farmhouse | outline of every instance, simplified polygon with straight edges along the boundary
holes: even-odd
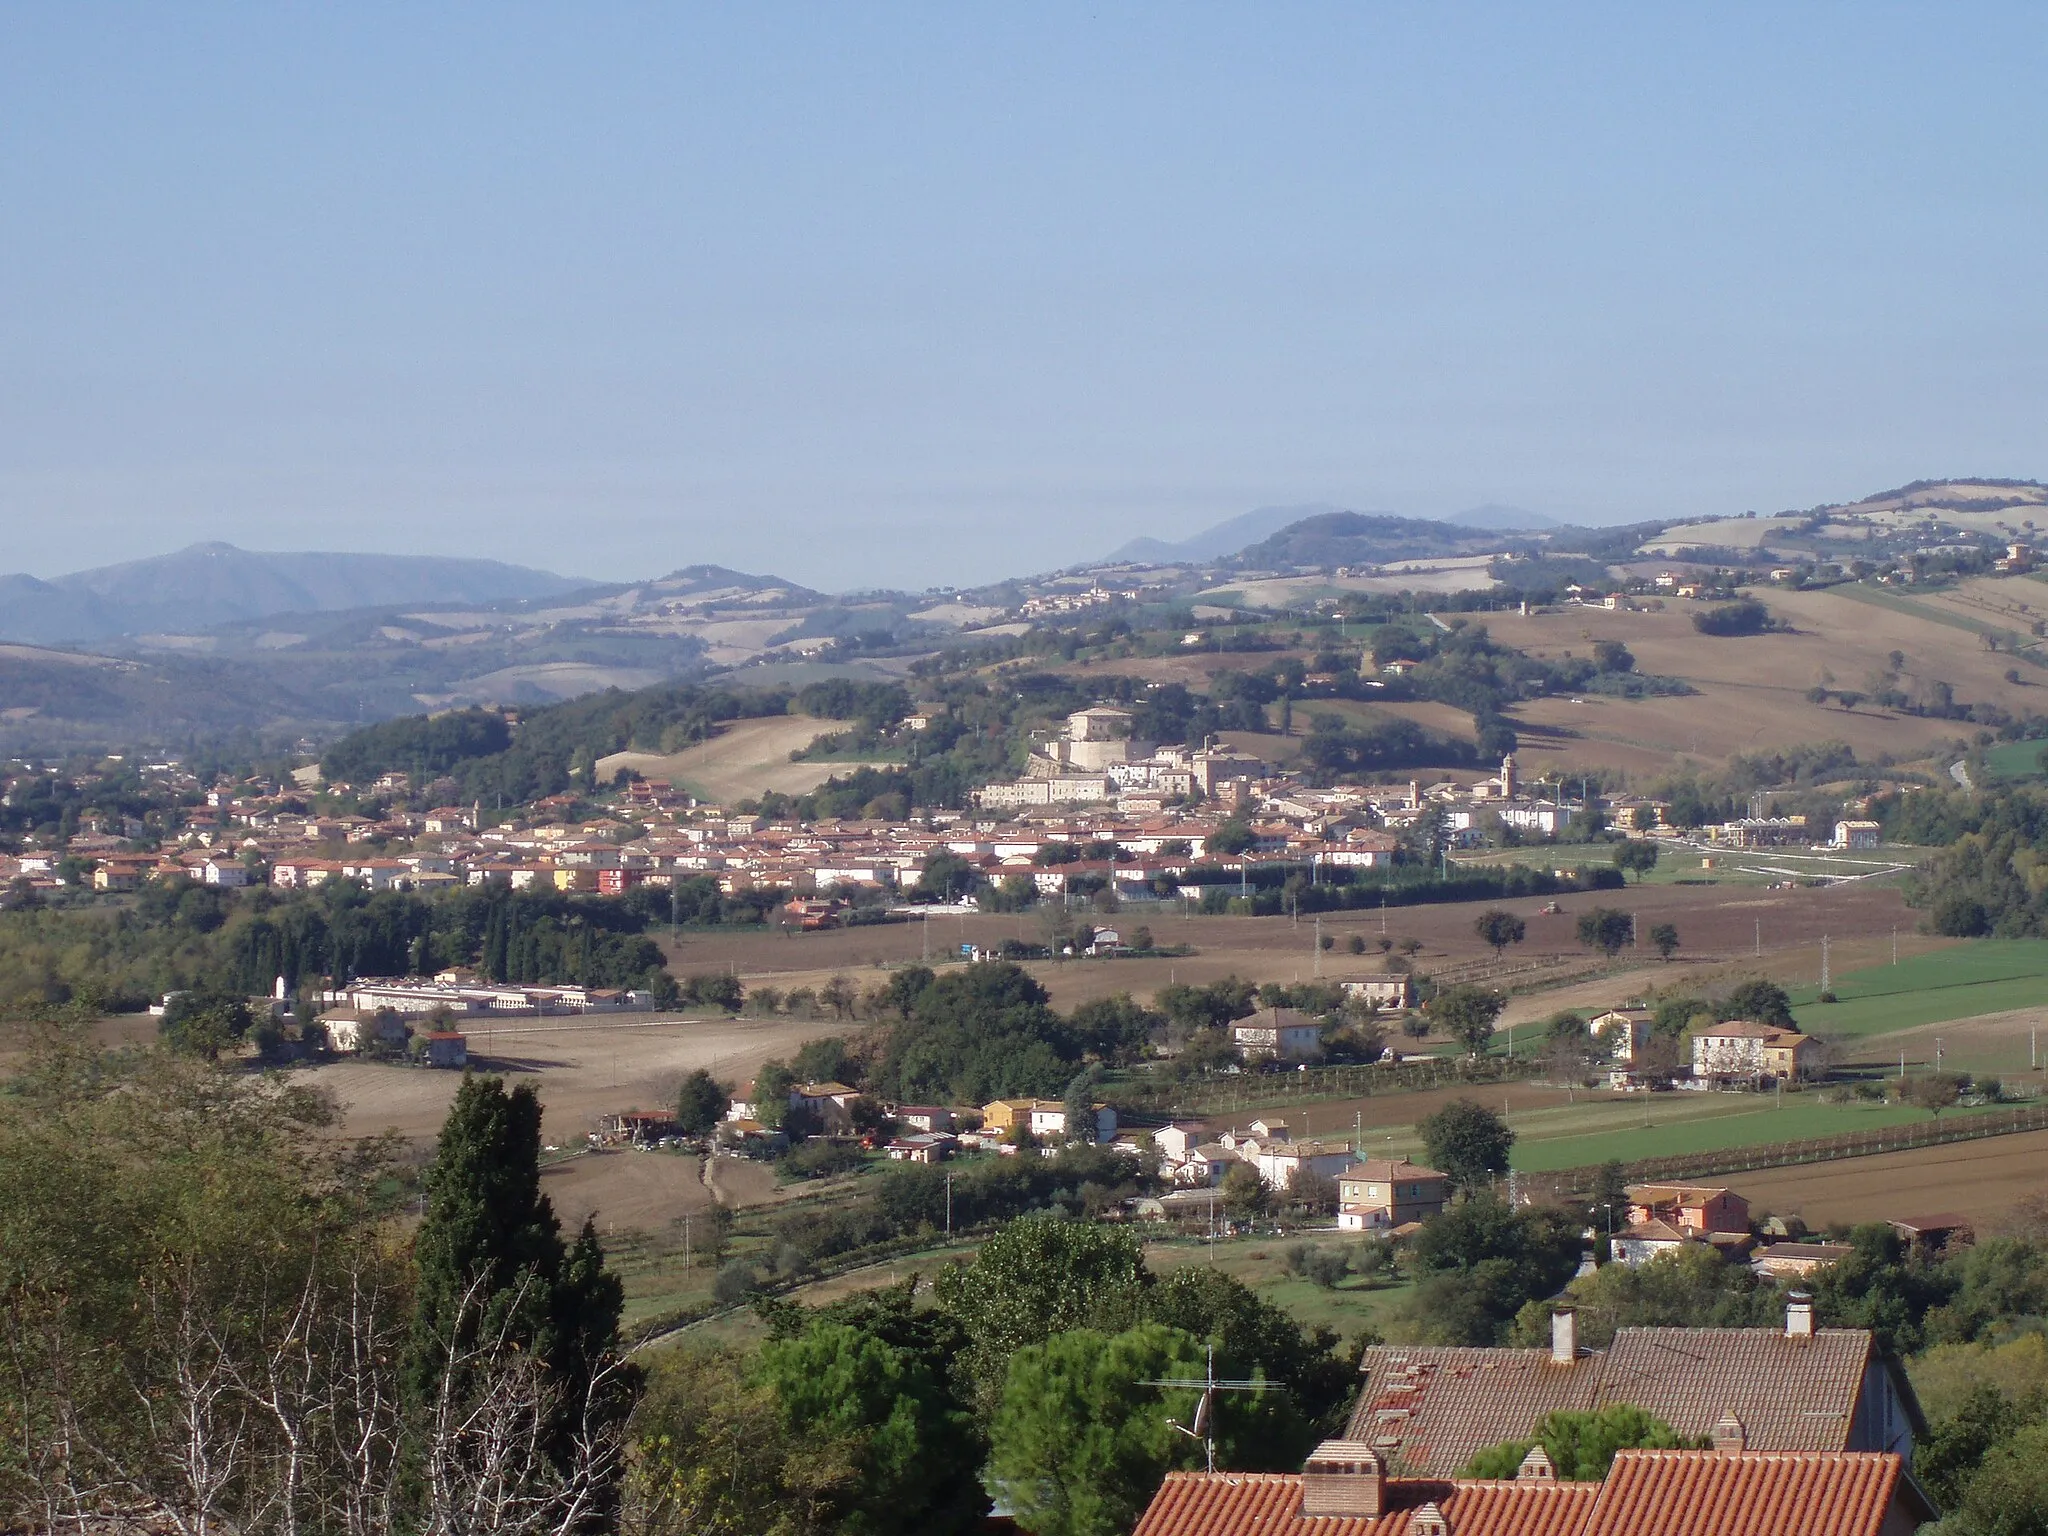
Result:
[[[1293,1009],[1272,1008],[1231,1025],[1231,1041],[1247,1059],[1307,1060],[1321,1055],[1321,1022]]]
[[[1709,1082],[1746,1080],[1759,1083],[1775,1079],[1795,1079],[1803,1076],[1812,1041],[1801,1032],[1746,1020],[1732,1020],[1695,1028],[1692,1039],[1692,1071],[1695,1078]]]
[[[1449,1197],[1450,1181],[1446,1174],[1402,1160],[1373,1160],[1364,1161],[1346,1169],[1339,1179],[1338,1227],[1347,1231],[1382,1231],[1408,1223],[1427,1220],[1442,1213]]]

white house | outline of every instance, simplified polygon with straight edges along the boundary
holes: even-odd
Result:
[[[1247,1058],[1275,1058],[1294,1061],[1307,1060],[1321,1055],[1321,1022],[1293,1009],[1269,1009],[1231,1025],[1231,1041]]]
[[[1253,1160],[1262,1180],[1273,1189],[1286,1190],[1304,1175],[1337,1179],[1358,1161],[1349,1143],[1308,1140],[1267,1142],[1260,1144]]]
[[[1034,1136],[1059,1139],[1067,1137],[1067,1115],[1064,1104],[1052,1101],[1037,1101],[1030,1110],[1030,1128]],[[1094,1135],[1091,1139],[1100,1144],[1115,1140],[1118,1122],[1115,1110],[1106,1104],[1092,1105],[1095,1120]]]
[[[1843,820],[1836,823],[1832,843],[1837,849],[1858,850],[1869,850],[1879,848],[1883,829],[1878,822],[1867,820]]]
[[[1648,1009],[1616,1009],[1596,1016],[1588,1022],[1589,1033],[1612,1061],[1626,1064],[1635,1062],[1650,1044],[1653,1016]]]

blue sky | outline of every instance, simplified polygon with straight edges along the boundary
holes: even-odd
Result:
[[[0,568],[53,573],[219,537],[251,547],[478,553],[611,579],[713,560],[834,587],[976,581],[1094,556],[1141,532],[1170,537],[1262,504],[1314,501],[1432,516],[1495,500],[1592,521],[1806,506],[1929,475],[2048,476],[2047,7],[2014,6],[526,6],[344,6],[0,5]]]

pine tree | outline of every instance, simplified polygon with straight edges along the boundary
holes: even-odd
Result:
[[[465,1076],[440,1137],[434,1162],[426,1177],[427,1211],[414,1243],[418,1280],[405,1383],[417,1402],[426,1402],[438,1390],[450,1352],[503,1332],[545,1364],[558,1394],[549,1439],[558,1461],[566,1460],[594,1376],[617,1352],[623,1287],[607,1269],[594,1227],[587,1221],[573,1246],[565,1246],[551,1202],[540,1190],[541,1103],[529,1085],[506,1092],[501,1078]],[[625,1417],[637,1387],[637,1376],[614,1375],[616,1386],[597,1407],[600,1417]],[[482,1291],[465,1311],[464,1300],[475,1285]]]

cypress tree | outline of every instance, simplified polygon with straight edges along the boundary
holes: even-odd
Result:
[[[466,1075],[441,1133],[434,1162],[426,1176],[427,1210],[413,1245],[418,1277],[405,1381],[415,1401],[424,1404],[437,1392],[450,1352],[503,1333],[544,1364],[558,1393],[547,1439],[558,1464],[566,1464],[594,1374],[617,1354],[623,1293],[617,1277],[608,1272],[594,1226],[587,1221],[573,1246],[565,1245],[551,1202],[541,1191],[539,1163],[542,1108],[532,1087],[522,1084],[507,1093],[501,1078]],[[637,1376],[625,1372],[597,1406],[599,1418],[623,1421],[637,1389]],[[474,1284],[482,1293],[465,1314],[462,1301]]]

